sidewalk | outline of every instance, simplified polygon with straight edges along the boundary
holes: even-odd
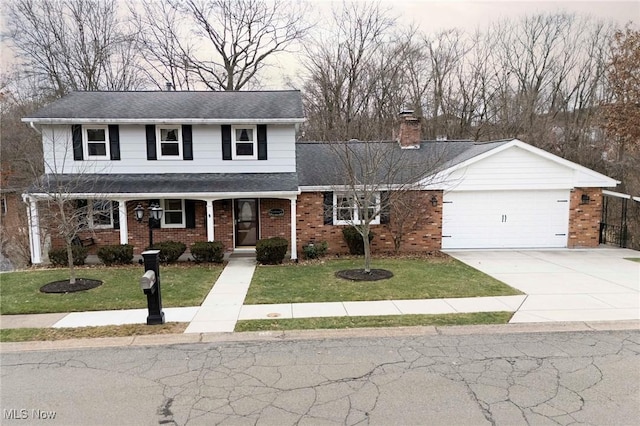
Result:
[[[515,312],[527,297],[527,295],[490,297],[381,301],[367,301],[249,305],[243,305],[256,265],[255,258],[247,256],[231,256],[227,265],[200,307],[163,308],[166,322],[190,322],[184,333],[233,332],[238,320],[267,319],[391,315],[420,314],[437,314],[506,311]],[[8,315],[0,316],[0,328],[46,328],[81,327],[146,323],[147,309],[95,311],[86,312],[26,315]]]

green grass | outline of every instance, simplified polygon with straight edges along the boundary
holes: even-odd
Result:
[[[146,308],[146,298],[139,286],[139,279],[144,271],[141,266],[113,267],[102,267],[77,268],[77,277],[101,280],[103,284],[99,287],[86,291],[63,294],[46,294],[38,291],[43,285],[56,280],[68,279],[68,270],[64,269],[32,270],[0,274],[0,311],[2,315],[15,314],[51,313],[123,309]],[[222,266],[192,265],[186,266],[161,266],[162,290],[163,307],[196,306],[201,304],[222,270]]]
[[[316,329],[335,329],[377,327],[422,326],[464,325],[483,324],[506,324],[514,313],[508,312],[483,312],[481,313],[447,314],[435,315],[409,315],[387,316],[352,317],[307,318],[303,319],[246,320],[238,321],[235,328],[235,332],[252,331],[274,331]]]
[[[631,261],[640,263],[640,258],[626,258],[624,259],[629,260]]]
[[[116,326],[85,327],[75,328],[30,328],[8,329],[0,330],[0,342],[47,341],[86,338],[117,337],[157,334],[178,334],[183,333],[189,323],[179,323],[173,322],[160,325],[149,326],[141,324],[132,324]]]
[[[354,301],[365,300],[390,300],[515,295],[522,293],[491,277],[451,258],[439,259],[374,259],[372,268],[390,269],[395,275],[391,279],[371,282],[353,282],[335,277],[335,272],[344,269],[362,268],[362,259],[333,260],[317,263],[307,264],[268,266],[257,266],[249,291],[245,300],[245,304]]]

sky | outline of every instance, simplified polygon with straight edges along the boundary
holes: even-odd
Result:
[[[544,12],[572,12],[612,21],[621,28],[632,20],[636,29],[640,24],[640,0],[628,1],[603,0],[597,1],[576,1],[572,0],[556,1],[535,1],[501,0],[488,1],[474,0],[381,0],[382,7],[389,7],[391,13],[397,16],[400,25],[416,24],[425,34],[431,34],[443,29],[458,28],[469,30],[481,29],[495,20],[508,19],[515,19],[523,15]],[[267,73],[263,82],[266,89],[285,88],[287,78],[294,79],[299,70],[296,64],[295,55],[283,55],[276,60],[276,66]],[[328,0],[309,0],[315,10],[318,23],[331,13],[331,7],[341,3]],[[13,61],[11,53],[3,42],[0,57],[2,61],[0,72],[5,72]],[[3,18],[0,25],[4,24]]]

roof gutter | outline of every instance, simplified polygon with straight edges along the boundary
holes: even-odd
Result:
[[[164,119],[156,118],[58,118],[31,118],[27,117],[22,119],[23,122],[29,122],[33,128],[33,123],[46,124],[101,124],[108,123],[131,124],[290,124],[303,123],[307,120],[304,118],[276,118],[270,119],[266,118],[250,119],[252,118],[242,119],[216,118],[168,118]]]
[[[34,121],[29,121],[29,123],[30,127],[34,129],[38,134],[42,134],[41,130],[37,128]],[[24,121],[25,121],[25,119],[21,120]]]

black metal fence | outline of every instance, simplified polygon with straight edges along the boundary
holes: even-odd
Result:
[[[614,225],[605,223],[601,223],[600,228],[600,244],[606,244],[615,245],[623,248],[627,247],[627,240],[628,230],[626,226]]]

